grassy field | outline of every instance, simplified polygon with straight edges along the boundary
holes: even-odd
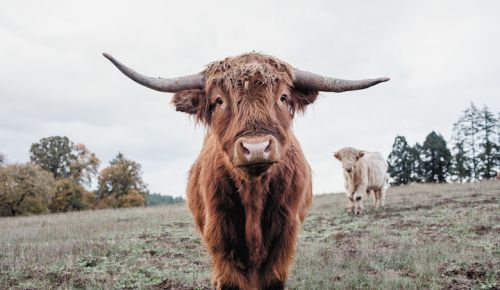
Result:
[[[295,263],[287,284],[289,289],[500,289],[500,181],[461,185],[418,185],[392,188],[388,191],[386,209],[374,211],[371,201],[365,204],[366,212],[361,216],[351,216],[344,212],[345,196],[341,194],[317,196],[301,232]],[[209,289],[210,264],[199,235],[195,230],[190,215],[183,204],[163,207],[96,211],[13,218],[0,218],[0,289],[52,289],[61,288],[136,289]]]

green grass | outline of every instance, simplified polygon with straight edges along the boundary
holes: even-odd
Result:
[[[499,289],[500,283],[500,182],[485,182],[465,185],[419,185],[390,188],[385,209],[375,210],[370,202],[365,202],[365,213],[361,216],[352,216],[345,212],[345,196],[341,194],[315,196],[314,204],[301,231],[295,262],[287,284],[289,289]],[[66,289],[71,288],[118,289],[209,289],[210,267],[209,258],[195,229],[190,215],[183,204],[161,207],[95,211],[0,219],[0,289]]]

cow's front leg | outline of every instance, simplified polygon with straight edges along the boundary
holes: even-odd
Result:
[[[346,195],[348,199],[347,210],[348,213],[353,213],[354,211],[355,206],[354,193],[349,192],[351,191],[346,191]]]
[[[361,214],[363,210],[362,197],[363,191],[358,190],[356,191],[355,191],[352,197],[354,201],[354,213],[357,215]]]
[[[267,260],[263,264],[259,272],[260,280],[260,285],[259,289],[270,290],[280,290],[285,289],[285,282],[287,278],[290,265],[291,265],[295,251],[296,243],[300,226],[300,218],[298,214],[294,216],[290,213],[291,217],[283,219],[281,223],[275,223],[281,229],[272,229],[267,234],[267,238],[269,238],[271,242],[269,245],[268,251],[269,255]]]
[[[212,284],[217,290],[230,289],[241,289],[239,290],[252,289],[248,286],[252,283],[248,275],[248,251],[244,239],[242,240],[244,236],[244,222],[238,214],[230,212],[219,212],[214,216],[208,217],[203,235],[204,239],[212,258],[214,269],[212,280]]]
[[[212,284],[216,290],[241,290],[252,289],[248,288],[249,282],[247,276],[245,275],[246,271],[244,266],[238,262],[227,259],[224,258],[224,254],[213,254],[214,271],[212,278]]]
[[[368,196],[371,195],[372,195],[372,197],[373,205],[376,206],[377,202],[377,191],[373,189],[371,190],[367,190],[367,192],[366,192]]]

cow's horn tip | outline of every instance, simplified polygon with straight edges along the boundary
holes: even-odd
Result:
[[[114,58],[108,53],[104,52],[102,54],[105,58],[110,59]]]

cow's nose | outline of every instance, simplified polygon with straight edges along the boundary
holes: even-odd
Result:
[[[243,153],[247,159],[251,159],[254,157],[262,156],[263,158],[267,159],[270,149],[270,140],[266,140],[268,141],[257,142],[259,143],[245,142],[241,142],[240,144],[242,148]]]
[[[247,166],[259,164],[264,164],[277,162],[279,158],[279,154],[278,150],[277,141],[273,136],[269,135],[263,136],[252,136],[242,137],[237,140],[235,148],[235,160],[236,166]]]

